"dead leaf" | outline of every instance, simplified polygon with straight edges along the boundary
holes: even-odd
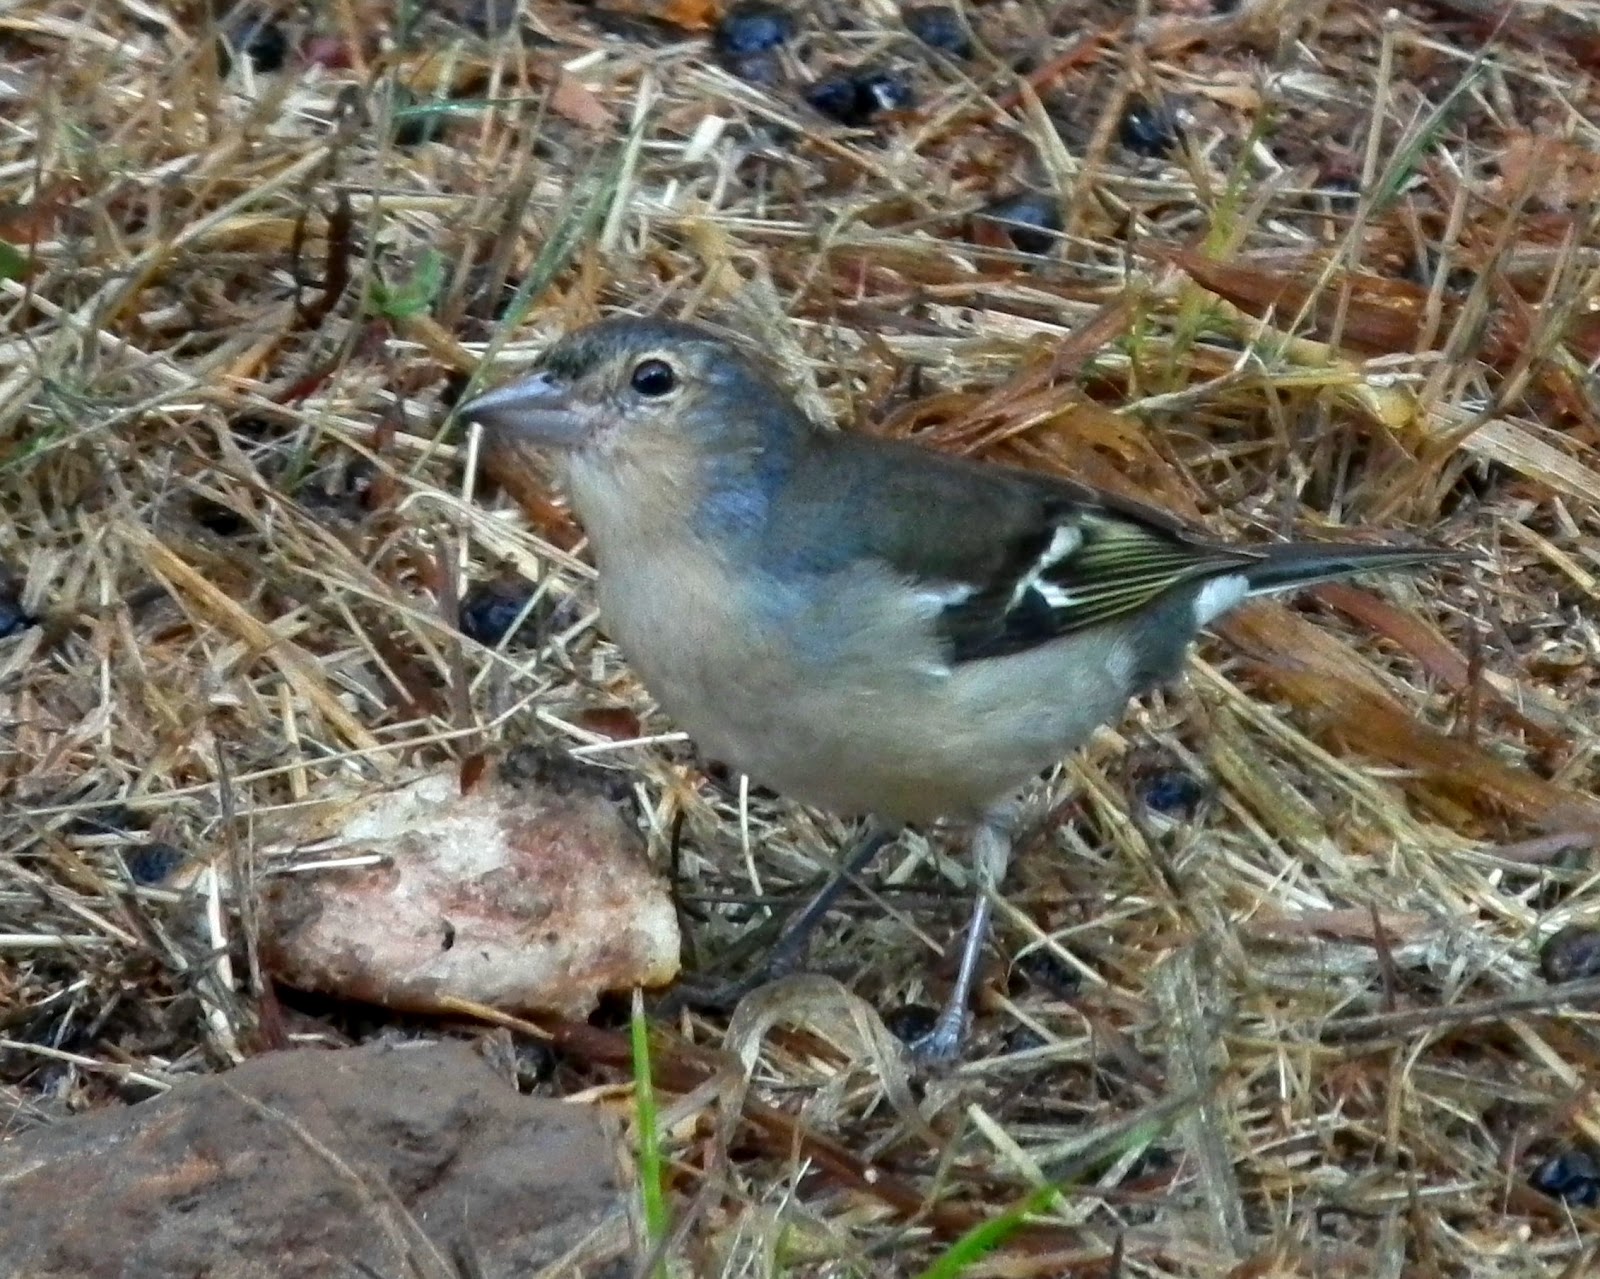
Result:
[[[1439,927],[1436,921],[1422,913],[1389,911],[1376,912],[1363,908],[1308,910],[1295,914],[1261,913],[1244,924],[1245,931],[1259,936],[1289,939],[1317,936],[1339,941],[1355,941],[1375,944],[1381,935],[1390,942],[1408,943],[1417,940]]]
[[[1427,621],[1392,605],[1373,593],[1343,582],[1329,582],[1311,588],[1315,597],[1387,638],[1417,659],[1429,676],[1457,692],[1466,692],[1471,684],[1469,660]],[[1486,681],[1479,684],[1480,695],[1507,723],[1512,724],[1543,748],[1559,747],[1566,739],[1527,715],[1511,700]]]
[[[1600,153],[1553,136],[1525,131],[1511,134],[1499,157],[1499,176],[1490,189],[1508,206],[1530,197],[1536,205],[1550,211],[1566,211],[1592,204],[1600,193]]]
[[[643,727],[637,715],[627,707],[591,707],[578,712],[573,718],[574,723],[585,730],[616,741],[634,740],[642,735]]]
[[[613,127],[615,118],[611,110],[586,86],[575,75],[560,69],[556,74],[551,90],[550,107],[564,118],[585,128],[603,130]]]
[[[1323,283],[1321,265],[1309,257],[1296,264],[1295,271],[1273,270],[1247,262],[1218,260],[1187,250],[1158,253],[1184,270],[1195,282],[1259,320],[1271,314],[1282,328],[1303,314],[1313,335],[1327,342],[1337,333],[1340,346],[1365,354],[1413,353],[1420,341],[1429,291],[1418,284],[1360,273],[1336,272]],[[1441,334],[1452,331],[1448,319],[1438,327]]]
[[[710,30],[718,22],[720,6],[713,0],[611,0],[602,7],[604,13],[621,15],[676,27],[686,32],[701,32]]]
[[[1541,779],[1528,771],[1504,762],[1479,745],[1449,737],[1418,718],[1415,712],[1384,694],[1328,672],[1297,664],[1258,665],[1254,671],[1268,685],[1311,717],[1319,737],[1336,739],[1353,750],[1418,773],[1420,784],[1474,813],[1486,816],[1512,816],[1538,829],[1600,830],[1600,801]]]

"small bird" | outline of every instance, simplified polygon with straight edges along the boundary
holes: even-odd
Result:
[[[1248,598],[1364,571],[1414,569],[1455,553],[1421,548],[1339,544],[1226,545],[1202,539],[1162,512],[1052,476],[936,453],[911,443],[822,428],[805,415],[758,359],[704,327],[661,319],[612,318],[572,332],[551,346],[533,374],[473,399],[459,411],[483,427],[486,466],[503,477],[526,476],[535,451],[553,451],[596,561],[602,622],[661,707],[712,757],[801,802],[876,822],[831,889],[905,823],[969,823],[979,889],[953,991],[935,1026],[916,1047],[926,1059],[958,1055],[992,899],[1009,860],[1018,796],[1026,784],[1121,714],[1130,698],[1178,675],[1197,632]],[[799,917],[809,926],[825,910],[826,893]]]

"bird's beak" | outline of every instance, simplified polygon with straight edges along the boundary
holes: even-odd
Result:
[[[542,372],[477,396],[459,408],[459,412],[466,419],[480,423],[490,434],[499,436],[507,443],[525,443],[540,447],[565,449],[577,446],[589,435],[593,425],[594,414],[591,408],[574,400],[568,387]]]

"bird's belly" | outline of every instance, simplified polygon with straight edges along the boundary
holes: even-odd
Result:
[[[1119,714],[1127,696],[1105,678],[1078,679],[1084,662],[1099,663],[1108,656],[1069,639],[1022,655],[944,667],[934,652],[908,652],[905,642],[885,646],[883,636],[845,630],[846,640],[818,647],[789,621],[777,625],[690,574],[653,575],[653,591],[602,571],[601,606],[611,635],[667,715],[694,740],[699,750],[791,798],[845,815],[873,815],[908,822],[977,815],[1081,744],[1099,724]],[[676,590],[661,591],[662,580],[675,582]]]
[[[779,706],[730,688],[722,698],[674,708],[663,703],[707,753],[792,798],[845,815],[873,815],[900,821],[927,822],[943,817],[974,818],[1057,762],[1122,709],[1063,683],[1042,700],[1036,690],[984,688],[981,700],[972,700],[970,683],[959,673],[937,680],[865,687],[846,678],[793,683]]]

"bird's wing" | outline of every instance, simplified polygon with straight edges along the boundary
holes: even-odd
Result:
[[[1061,479],[940,455],[912,445],[857,436],[834,436],[818,451],[817,464],[797,478],[790,495],[811,517],[787,521],[793,527],[817,528],[843,555],[876,560],[907,581],[948,596],[936,622],[951,662],[961,662],[1016,653],[1139,610],[1173,587],[1261,562],[1260,552],[1205,544],[1164,513]]]
[[[1251,557],[1182,540],[1166,530],[1105,510],[1075,506],[1058,509],[1012,543],[1012,554],[986,578],[967,581],[971,593],[946,605],[938,621],[955,661],[1006,655],[1136,612],[1173,587],[1241,567]]]

